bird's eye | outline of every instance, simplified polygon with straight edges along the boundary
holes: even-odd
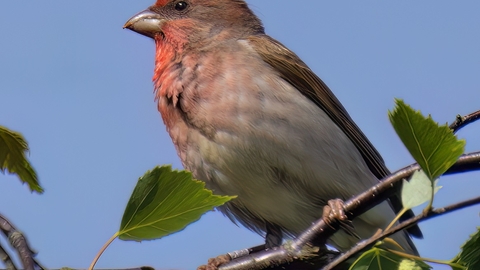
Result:
[[[175,6],[174,6],[177,11],[182,11],[186,9],[188,5],[185,1],[180,1],[176,3]]]

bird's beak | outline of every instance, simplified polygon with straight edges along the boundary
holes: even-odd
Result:
[[[154,38],[156,34],[161,33],[161,29],[162,25],[165,21],[163,17],[156,13],[148,9],[138,13],[129,19],[125,24],[123,28],[127,28],[138,33],[146,36],[152,38]]]

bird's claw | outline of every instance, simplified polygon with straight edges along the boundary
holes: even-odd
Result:
[[[328,205],[324,206],[323,213],[323,217],[322,217],[326,223],[330,226],[330,225],[334,219],[335,220],[341,222],[348,220],[348,218],[345,214],[344,209],[344,203],[342,200],[338,199],[333,199],[328,201]]]
[[[328,205],[324,206],[323,213],[322,217],[326,224],[332,228],[333,221],[337,221],[340,223],[340,227],[349,234],[356,236],[355,230],[353,225],[351,221],[350,221],[345,213],[344,208],[344,204],[343,200],[339,199],[333,199],[328,201]]]
[[[225,255],[220,255],[215,258],[210,258],[207,265],[203,265],[198,267],[197,270],[217,270],[219,266],[228,262],[232,260],[228,254],[223,254]]]

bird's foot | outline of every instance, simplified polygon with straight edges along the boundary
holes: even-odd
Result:
[[[231,261],[231,257],[227,254],[223,254],[225,255],[220,255],[215,258],[210,258],[207,265],[203,265],[198,267],[197,270],[217,270],[219,266],[228,262]]]
[[[322,217],[327,225],[333,228],[331,225],[334,221],[338,221],[340,223],[340,227],[349,234],[357,236],[356,235],[353,224],[348,218],[344,210],[344,204],[343,200],[339,199],[333,199],[328,201],[328,205],[324,206],[323,213]]]
[[[267,246],[263,245],[259,245],[251,248],[239,250],[227,253],[227,254],[217,256],[216,258],[212,258],[208,260],[208,264],[207,265],[203,265],[198,267],[197,270],[215,270],[221,265],[229,262],[238,258],[240,258],[256,252],[265,250]]]
[[[333,220],[336,220],[340,222],[347,220],[348,220],[347,216],[345,215],[344,208],[344,204],[343,200],[339,199],[333,199],[328,201],[328,205],[324,206],[323,213],[323,218],[327,224],[331,224]]]

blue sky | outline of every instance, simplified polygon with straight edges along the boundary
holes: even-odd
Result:
[[[30,158],[36,168],[45,191],[43,195],[31,194],[15,177],[0,175],[0,212],[9,218],[28,238],[32,247],[39,252],[38,259],[49,268],[69,267],[86,268],[105,241],[118,229],[124,208],[137,179],[147,170],[161,164],[170,164],[179,169],[181,165],[154,103],[152,82],[154,41],[122,28],[128,18],[154,2],[145,0],[129,1],[38,1],[8,0],[3,2],[0,17],[2,28],[0,43],[0,124],[23,133],[31,146]],[[318,1],[252,0],[248,3],[265,24],[267,33],[279,40],[299,55],[330,87],[383,156],[392,171],[411,163],[412,159],[402,145],[388,121],[387,110],[393,108],[394,98],[400,98],[441,123],[451,122],[457,114],[466,114],[480,109],[480,24],[480,1]],[[245,229],[237,227],[217,212],[211,212],[183,231],[161,240],[138,243],[115,241],[98,263],[98,268],[119,268],[146,265],[168,269],[193,269],[211,257],[230,251],[259,244],[264,240]],[[453,258],[461,245],[480,223],[480,206],[421,223],[425,240],[414,240],[422,256],[444,259]],[[444,186],[434,201],[437,207],[479,195],[479,172],[441,178],[440,184]],[[459,137],[467,139],[467,152],[480,150],[480,125],[474,124],[459,132]]]

